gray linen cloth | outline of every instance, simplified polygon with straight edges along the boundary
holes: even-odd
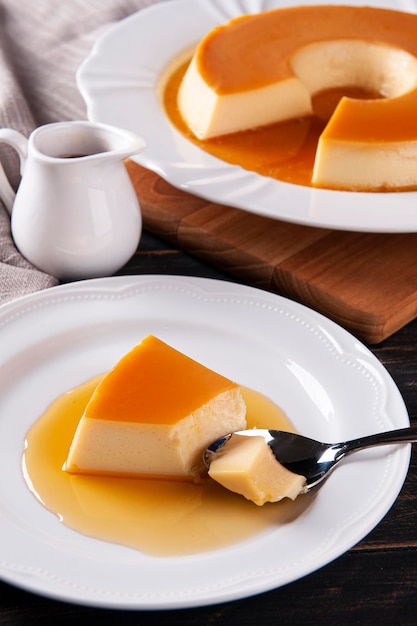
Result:
[[[86,118],[85,104],[76,86],[75,74],[80,64],[89,53],[93,44],[104,31],[117,21],[157,1],[152,0],[71,0],[64,2],[53,0],[19,0],[0,0],[0,127],[15,128],[27,137],[35,127],[48,123]],[[0,201],[0,305],[19,297],[58,284],[57,280],[33,267],[16,249],[11,236],[9,214]],[[17,188],[19,181],[19,162],[16,154],[10,147],[0,144],[0,160],[12,185]]]

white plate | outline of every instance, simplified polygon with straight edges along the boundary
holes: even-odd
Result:
[[[172,125],[166,115],[160,101],[158,87],[162,73],[176,56],[196,44],[202,36],[216,25],[242,13],[256,12],[291,4],[299,4],[299,0],[170,0],[141,11],[120,22],[103,35],[79,70],[77,78],[79,87],[88,107],[88,115],[91,120],[117,125],[138,133],[146,140],[148,148],[133,160],[156,172],[175,186],[212,201],[244,209],[250,212],[286,221],[336,229],[376,232],[417,232],[417,192],[385,193],[359,193],[314,189],[280,182],[228,164],[206,153],[184,138]],[[415,11],[414,0],[371,0],[366,4],[409,11]],[[353,0],[350,4],[363,4],[363,0]],[[309,0],[305,4],[316,3]]]
[[[408,416],[397,387],[381,364],[364,346],[339,326],[301,305],[256,289],[207,279],[155,276],[100,279],[54,288],[0,308],[0,454],[3,470],[0,474],[0,534],[2,544],[0,574],[8,582],[51,597],[103,607],[153,609],[188,607],[233,600],[276,588],[312,572],[341,555],[362,538],[379,522],[394,502],[406,476],[410,454],[410,445],[374,449],[351,456],[333,475],[308,506],[302,505],[292,522],[271,527],[248,540],[224,549],[180,558],[153,558],[130,549],[86,537],[64,526],[31,495],[21,473],[22,442],[29,427],[56,396],[109,367],[144,336],[151,332],[221,373],[263,393],[282,406],[300,432],[326,440],[338,440],[409,425]]]

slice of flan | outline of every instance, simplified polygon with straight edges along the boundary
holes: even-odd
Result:
[[[202,459],[204,450],[211,442],[225,433],[246,428],[246,407],[238,384],[197,362],[151,334],[124,356],[97,386],[86,408],[75,433],[65,466],[67,472],[78,473],[142,476],[197,481],[206,471]]]
[[[227,489],[243,496],[257,505],[261,506],[268,502],[276,502],[286,498],[294,500],[297,496],[305,491],[305,477],[293,473],[279,463],[263,437],[254,435],[250,436],[234,434],[222,447],[211,462],[209,469],[209,476]]]
[[[365,100],[342,98],[321,138],[316,156],[312,180],[314,186],[359,190],[398,189],[411,188],[417,186],[417,14],[369,7],[319,5],[272,9],[263,13],[243,15],[213,29],[198,45],[178,91],[178,108],[185,122],[198,139],[203,140],[313,114],[312,96],[330,89],[357,88],[371,97]]]

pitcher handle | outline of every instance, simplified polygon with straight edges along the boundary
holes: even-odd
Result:
[[[22,134],[15,130],[6,128],[0,129],[0,142],[6,143],[16,150],[18,154],[20,162],[20,173],[23,175],[24,166],[27,158],[28,141]],[[4,204],[10,215],[11,215],[16,194],[11,185],[4,171],[3,167],[0,162],[0,199]]]

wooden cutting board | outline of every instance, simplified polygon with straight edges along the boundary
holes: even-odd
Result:
[[[141,205],[144,228],[155,235],[200,258],[236,278],[253,285],[284,295],[309,306],[341,324],[362,340],[372,344],[379,343],[417,316],[417,234],[375,234],[334,231],[278,221],[207,201],[175,188],[154,173],[128,160],[127,167]]]

